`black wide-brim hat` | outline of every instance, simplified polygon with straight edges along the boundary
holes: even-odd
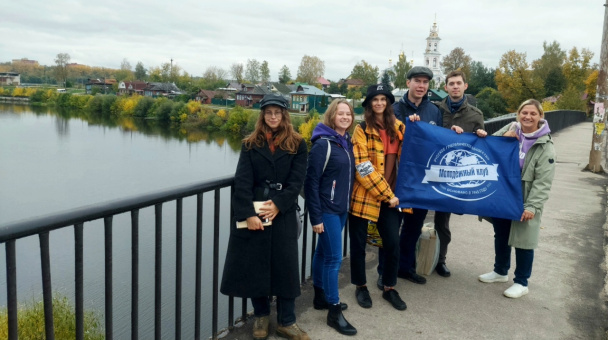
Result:
[[[370,103],[372,99],[376,96],[380,94],[385,95],[388,100],[389,100],[391,105],[395,102],[395,100],[394,96],[389,90],[389,86],[381,83],[382,84],[371,85],[368,87],[367,92],[365,99],[362,104],[363,107],[366,107],[368,103]]]
[[[266,94],[260,102],[260,108],[262,109],[267,106],[272,105],[273,105],[286,109],[288,109],[288,101],[282,95],[272,94]]]

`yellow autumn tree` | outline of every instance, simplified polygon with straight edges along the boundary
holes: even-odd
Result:
[[[585,88],[585,81],[591,72],[591,60],[594,54],[590,50],[583,48],[580,53],[575,46],[569,52],[563,66],[563,73],[567,81],[567,87],[574,88],[582,92]]]
[[[25,96],[25,89],[23,88],[17,87],[13,89],[12,96],[15,97],[20,97]]]
[[[534,77],[526,60],[526,53],[519,53],[514,50],[511,50],[502,55],[495,76],[495,81],[499,91],[507,103],[509,112],[515,112],[521,102],[531,98],[540,99],[544,96],[544,85],[541,79]]]
[[[589,75],[585,81],[585,91],[587,94],[587,100],[590,101],[595,101],[596,94],[597,82],[599,74],[599,70],[595,70]]]
[[[196,114],[201,110],[201,106],[200,103],[194,100],[190,100],[186,105],[186,107],[188,114]]]
[[[542,104],[543,111],[545,112],[557,110],[558,108],[556,104],[548,101],[543,101]]]
[[[227,115],[226,111],[223,109],[221,109],[216,113],[218,117],[219,117],[223,120],[225,121],[227,119],[226,115]]]
[[[35,93],[36,93],[37,90],[34,88],[27,88],[26,90],[25,88],[24,94],[25,96],[30,97]]]
[[[312,145],[311,141],[312,133],[314,129],[320,122],[320,117],[318,113],[315,113],[308,121],[300,125],[299,130],[299,132],[305,140],[307,144],[309,149],[310,149]]]

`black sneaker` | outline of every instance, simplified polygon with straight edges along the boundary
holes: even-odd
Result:
[[[371,308],[372,306],[372,301],[368,290],[366,286],[361,286],[363,287],[356,287],[356,295],[357,301],[360,306],[364,308]]]
[[[425,284],[427,280],[422,276],[414,272],[398,272],[398,277],[401,278],[405,279],[417,284]]]
[[[384,299],[390,302],[394,308],[400,310],[404,310],[407,308],[406,304],[400,297],[397,291],[393,289],[388,289],[390,290],[384,291],[382,295]]]

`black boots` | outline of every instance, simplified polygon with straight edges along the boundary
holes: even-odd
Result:
[[[340,304],[334,304],[336,305],[329,304],[329,311],[327,317],[327,324],[331,327],[335,329],[340,333],[344,335],[355,335],[358,331],[344,318]]]
[[[328,309],[328,304],[323,289],[313,285],[314,291],[313,307],[318,310],[327,309]],[[340,303],[340,305],[342,310],[346,310],[348,306],[344,303]]]

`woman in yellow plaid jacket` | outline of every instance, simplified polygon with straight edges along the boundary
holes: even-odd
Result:
[[[400,202],[393,192],[396,183],[397,169],[405,127],[403,123],[395,118],[392,108],[394,97],[385,83],[369,86],[363,105],[365,121],[356,126],[352,139],[355,159],[356,174],[349,214],[349,227],[351,262],[351,283],[356,285],[356,296],[358,304],[364,308],[371,308],[372,302],[366,283],[365,262],[366,235],[369,221],[376,222],[383,244],[384,254],[383,291],[382,295],[395,309],[404,310],[408,307],[394,288],[396,284],[399,261],[399,212],[396,207]]]

